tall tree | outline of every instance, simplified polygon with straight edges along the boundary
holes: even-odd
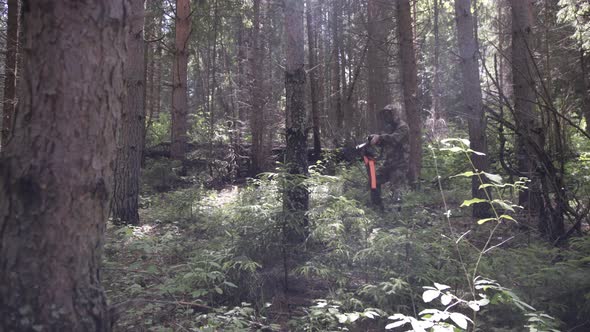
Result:
[[[188,45],[191,25],[190,16],[190,0],[176,0],[176,7],[175,47],[174,51],[173,74],[171,132],[171,158],[179,160],[184,160],[188,141],[188,136],[187,132],[188,126],[188,100],[187,91]]]
[[[405,109],[409,127],[410,143],[409,171],[408,178],[411,184],[416,185],[419,180],[422,160],[421,131],[421,117],[417,105],[417,70],[412,29],[412,18],[411,13],[410,0],[397,0],[397,19],[400,48],[400,53],[402,84]]]
[[[332,40],[331,69],[331,102],[333,118],[332,126],[337,129],[332,131],[339,137],[341,133],[340,130],[343,126],[344,116],[342,105],[342,93],[341,58],[341,53],[340,53],[342,42],[340,35],[340,28],[342,17],[342,0],[332,0],[331,24]]]
[[[308,208],[309,200],[309,194],[301,178],[307,175],[306,115],[305,106],[305,83],[306,77],[304,55],[304,28],[303,21],[304,9],[303,0],[284,0],[284,6],[286,60],[285,77],[286,101],[286,152],[285,163],[288,173],[293,177],[286,184],[285,192],[283,200],[283,208],[290,216],[291,225],[289,225],[287,232],[288,239],[293,242],[301,242],[303,232],[307,226],[305,214]]]
[[[264,105],[265,107],[264,92],[263,64],[264,56],[264,47],[261,38],[261,24],[260,20],[261,12],[261,0],[254,0],[253,5],[253,15],[251,35],[251,48],[248,59],[250,66],[250,91],[251,119],[250,124],[252,140],[252,160],[250,173],[254,176],[264,170],[267,155],[265,149],[264,141],[265,133],[265,126]]]
[[[537,214],[541,205],[540,192],[540,182],[536,172],[537,159],[535,151],[541,151],[544,145],[543,131],[540,127],[540,122],[535,107],[536,98],[535,91],[534,65],[532,41],[533,33],[533,15],[532,0],[510,0],[512,12],[512,66],[515,120],[517,133],[515,145],[518,171],[531,179],[529,189],[523,191],[519,198],[519,204],[523,206],[532,214]]]
[[[125,2],[114,0],[92,1],[65,0],[57,2],[52,0],[27,1],[23,24],[27,49],[24,55],[24,71],[19,92],[21,98],[15,118],[13,137],[6,146],[0,161],[0,318],[0,331],[111,331],[105,293],[101,287],[99,270],[105,226],[111,193],[116,144],[116,129],[123,101],[123,81]]]
[[[440,119],[440,51],[440,38],[439,27],[440,5],[440,0],[434,0],[433,9],[433,26],[434,48],[434,57],[433,66],[434,72],[433,76],[432,97],[432,117],[435,122]]]
[[[19,0],[7,0],[7,20],[6,43],[5,63],[4,68],[5,75],[4,82],[3,117],[2,128],[0,142],[2,145],[6,145],[11,133],[13,122],[13,116],[15,111],[16,97],[17,60],[19,41],[19,13],[20,9]]]
[[[387,87],[388,68],[386,59],[388,55],[387,40],[387,33],[389,30],[386,26],[386,13],[385,2],[381,0],[368,0],[367,5],[367,23],[368,45],[367,54],[368,88],[368,112],[367,127],[370,132],[381,130],[377,117],[378,112],[386,106],[390,101],[388,94]]]
[[[477,41],[475,35],[476,28],[471,11],[471,0],[455,0],[455,14],[457,29],[458,43],[463,86],[462,94],[465,107],[464,113],[467,118],[469,131],[470,147],[472,150],[484,153],[486,155],[475,154],[471,154],[471,159],[475,168],[479,172],[484,171],[488,171],[489,165],[487,154],[486,121],[482,98],[482,94],[480,82],[478,59],[479,54]],[[472,179],[472,193],[473,197],[484,199],[488,198],[485,191],[479,189],[481,184],[479,178],[474,176]],[[473,215],[476,217],[483,217],[487,215],[489,211],[489,205],[484,203],[473,205]]]
[[[127,35],[126,39],[127,51],[124,74],[126,97],[125,103],[122,113],[119,129],[117,153],[115,169],[114,193],[111,205],[111,212],[114,219],[122,222],[136,225],[139,224],[138,204],[139,198],[139,180],[143,148],[145,125],[145,55],[144,26],[144,0],[128,0],[129,5]]]
[[[317,43],[316,32],[313,17],[312,4],[312,0],[306,0],[306,19],[308,39],[308,60],[310,88],[311,110],[312,119],[313,139],[314,154],[318,159],[321,154],[320,125],[320,112],[318,102],[318,78],[317,72],[319,71],[316,67],[317,60],[316,62]]]

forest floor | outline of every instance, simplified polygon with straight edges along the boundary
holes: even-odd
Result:
[[[335,176],[312,174],[310,220],[313,229],[303,248],[287,247],[282,239],[281,228],[280,178],[272,175],[237,186],[228,186],[221,190],[208,190],[198,185],[142,196],[141,226],[108,225],[103,274],[103,283],[117,320],[117,331],[383,331],[389,315],[401,312],[414,316],[428,306],[421,302],[422,287],[438,282],[450,286],[460,294],[466,282],[460,266],[478,261],[478,248],[484,248],[492,228],[476,225],[459,205],[468,197],[468,184],[449,186],[445,193],[446,209],[453,210],[449,220],[444,218],[445,206],[438,188],[431,186],[405,193],[401,213],[392,204],[384,214],[366,206],[368,195],[362,168],[344,169]],[[524,224],[499,228],[491,239],[491,245],[503,244],[493,259],[482,259],[481,274],[500,279],[505,287],[532,287],[548,279],[535,273],[561,253],[550,251],[517,253],[510,251],[537,245]],[[501,305],[479,320],[495,327],[485,331],[521,331],[523,315],[516,310]],[[466,240],[454,247],[448,229],[450,223]],[[285,252],[301,253],[286,258]],[[458,248],[463,252],[458,256],[454,250]],[[530,285],[530,278],[536,278],[534,285]],[[289,272],[285,280],[285,263]]]

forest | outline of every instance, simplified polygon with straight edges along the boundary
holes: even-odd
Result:
[[[581,0],[0,0],[0,332],[95,331],[405,331],[428,332],[590,331],[590,1]]]

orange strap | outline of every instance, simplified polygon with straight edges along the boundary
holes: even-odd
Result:
[[[364,156],[364,160],[365,164],[369,169],[370,181],[370,188],[373,189],[377,189],[376,171],[375,168],[375,160],[366,156]]]

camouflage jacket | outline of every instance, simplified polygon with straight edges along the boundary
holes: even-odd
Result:
[[[409,127],[403,120],[395,129],[388,125],[387,124],[385,129],[386,133],[380,135],[380,141],[378,145],[381,149],[380,157],[378,158],[379,162],[378,170],[387,170],[391,171],[394,170],[403,171],[407,170],[409,155]]]

